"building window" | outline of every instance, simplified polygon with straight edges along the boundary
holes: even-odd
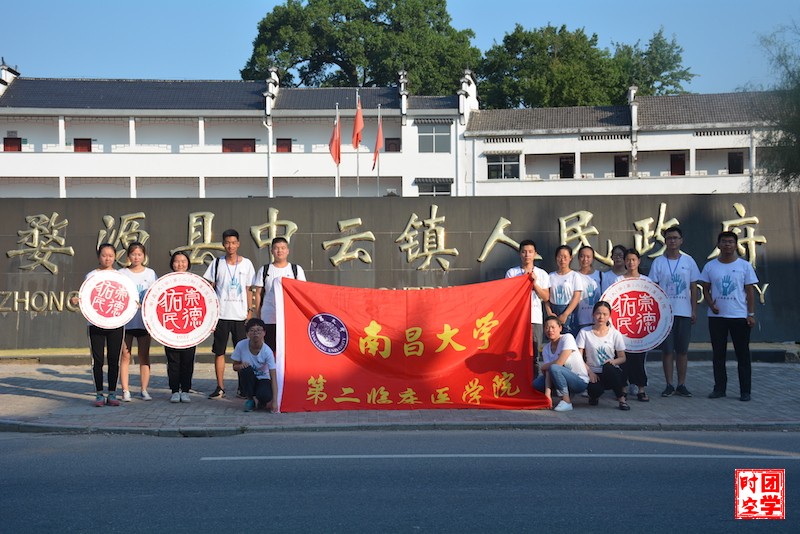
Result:
[[[401,138],[385,138],[384,142],[385,146],[385,152],[401,152]]]
[[[276,143],[277,153],[292,153],[292,138],[277,138]]]
[[[73,138],[73,148],[74,152],[92,152],[92,140],[89,138]]]
[[[235,152],[248,152],[250,153],[255,152],[255,139],[222,139],[222,153]]]
[[[418,125],[419,145],[419,153],[449,153],[451,149],[451,124],[422,124]]]
[[[519,155],[515,154],[513,155],[487,155],[488,179],[492,180],[513,179],[520,179],[520,170]]]
[[[559,157],[559,164],[560,178],[565,179],[570,179],[574,178],[575,170],[575,159],[574,155],[567,155]]]
[[[439,183],[433,184],[419,184],[418,186],[419,196],[451,196],[451,184]]]
[[[618,155],[614,157],[614,177],[629,177],[629,155]]]
[[[670,154],[670,175],[675,176],[684,176],[686,173],[686,169],[685,154]]]
[[[8,137],[3,139],[4,149],[5,152],[21,152],[22,143],[22,139],[17,137],[11,138],[13,137]]]
[[[744,174],[744,156],[743,152],[728,152],[728,174]]]

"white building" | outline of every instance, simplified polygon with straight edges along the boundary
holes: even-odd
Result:
[[[403,195],[512,196],[720,193],[751,191],[758,171],[756,147],[766,126],[761,110],[770,93],[744,93],[655,97],[637,97],[632,87],[627,106],[492,110],[480,110],[473,74],[466,70],[456,94],[442,97],[412,96],[403,72],[394,88],[359,88],[365,124],[361,146],[356,150],[350,144],[356,104],[356,88],[280,88],[275,72],[267,81],[176,81],[25,78],[4,63],[0,67],[0,197],[18,197],[307,197]],[[341,163],[338,169],[329,151],[337,105],[340,111]],[[372,169],[378,126],[378,107],[382,118],[383,144],[376,168]]]

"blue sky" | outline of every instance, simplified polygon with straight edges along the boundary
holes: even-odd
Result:
[[[251,54],[258,21],[282,0],[136,0],[84,0],[75,3],[62,0],[39,0],[35,2],[6,2],[0,10],[3,24],[0,33],[0,56],[27,77],[167,79],[239,79],[239,72]],[[758,37],[794,20],[800,24],[800,3],[795,0],[672,0],[668,2],[638,2],[611,0],[450,0],[447,5],[456,29],[470,28],[477,34],[472,44],[485,51],[519,23],[529,30],[549,24],[597,33],[601,47],[611,47],[612,42],[633,43],[639,40],[644,44],[662,25],[668,38],[674,35],[684,50],[684,64],[699,76],[686,88],[697,93],[729,92],[746,87],[767,87],[775,81]]]

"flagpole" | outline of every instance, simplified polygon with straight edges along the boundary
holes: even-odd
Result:
[[[335,197],[339,198],[341,195],[340,172],[339,161],[336,165],[335,190]],[[339,119],[340,121],[338,103],[337,101],[336,106],[336,116],[335,123],[337,128],[341,128],[340,127]],[[336,141],[340,143],[340,138]]]
[[[361,196],[360,195],[360,161],[359,154],[360,150],[359,146],[355,147],[356,154],[357,184],[357,197]],[[359,111],[359,107],[360,101],[359,92],[356,88],[356,107],[357,109],[356,114],[358,117]],[[355,123],[354,128],[358,126]],[[357,122],[357,118],[354,120]]]
[[[376,159],[377,169],[376,181],[377,191],[377,196],[379,197],[381,196],[380,181],[380,158]],[[378,121],[379,125],[382,125],[381,120],[381,107],[379,103],[378,108]],[[383,128],[379,128],[380,131]],[[376,146],[377,144],[377,138],[376,140]]]

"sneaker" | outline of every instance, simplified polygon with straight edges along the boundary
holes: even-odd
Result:
[[[102,393],[98,393],[97,392],[96,397],[94,404],[97,407],[101,407],[105,406],[106,400],[103,394]]]
[[[240,399],[246,399],[246,396],[242,393],[240,389],[237,389],[236,397]]]
[[[244,406],[244,412],[251,412],[253,411],[255,407],[255,402],[251,399],[249,399],[245,401]]]
[[[152,398],[146,390],[142,390],[139,397],[140,397],[141,400],[148,401],[152,400]]]
[[[189,394],[186,392],[181,392],[180,395],[180,402],[185,403],[190,403],[191,401]]]
[[[123,402],[131,402],[131,396],[130,391],[126,390],[123,390],[122,399]]]
[[[559,412],[569,411],[573,410],[573,406],[572,404],[562,400],[553,410]]]
[[[692,393],[682,384],[679,384],[675,391],[677,395],[685,397],[692,397]]]
[[[177,403],[181,402],[181,396],[180,392],[173,392],[170,398],[170,402],[173,403]]]
[[[748,393],[742,393],[740,397],[740,401],[747,402],[751,400],[751,395]]]
[[[221,399],[225,397],[225,393],[224,390],[217,386],[212,394],[210,394],[208,398],[211,399]]]
[[[115,393],[113,392],[109,392],[107,400],[107,404],[110,406],[120,406],[120,402],[117,398]]]
[[[715,399],[717,398],[726,397],[726,393],[722,391],[713,390],[708,396],[709,399]]]
[[[670,384],[667,384],[666,388],[664,390],[661,394],[662,397],[668,397],[672,396],[675,392],[676,391],[674,387]]]

